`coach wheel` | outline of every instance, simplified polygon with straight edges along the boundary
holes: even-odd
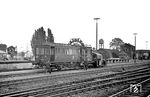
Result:
[[[61,67],[57,65],[56,64],[56,69],[59,71],[61,71]]]
[[[82,62],[84,61],[80,62],[80,68],[83,69],[84,67],[84,62]]]
[[[99,67],[100,65],[100,64],[99,60],[95,61],[97,62],[96,67]]]
[[[93,66],[95,69],[97,67],[97,63],[98,62],[94,61]]]
[[[48,73],[51,73],[52,71],[52,69],[50,65],[52,65],[48,63],[46,64],[45,65],[46,69]]]
[[[47,71],[49,73],[53,72],[52,71],[52,68],[48,68]]]

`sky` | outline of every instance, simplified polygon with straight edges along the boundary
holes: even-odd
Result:
[[[95,47],[96,35],[96,21],[92,18],[101,18],[98,21],[98,38],[104,40],[104,44],[105,48],[109,48],[109,44],[113,38],[121,38],[125,43],[129,43],[134,45],[134,37],[133,33],[138,33],[136,37],[137,41],[136,42],[136,49],[146,49],[146,41],[148,41],[147,45],[147,49],[150,49],[149,41],[150,23],[150,0],[0,0],[0,43],[5,44],[8,46],[17,46],[18,51],[27,50],[31,50],[31,42],[32,36],[36,29],[43,27],[47,32],[47,28],[50,28],[54,36],[54,41],[57,43],[68,43],[71,38],[80,38],[84,43]]]

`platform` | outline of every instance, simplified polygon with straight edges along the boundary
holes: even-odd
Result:
[[[132,64],[125,64],[119,65],[121,64],[116,64],[114,65],[109,65],[105,67],[99,68],[94,68],[86,70],[82,69],[78,70],[62,71],[57,72],[47,73],[42,69],[34,70],[29,70],[15,71],[4,72],[0,72],[0,78],[1,76],[0,82],[14,80],[29,78],[38,77],[51,76],[60,75],[67,74],[76,73],[89,71],[98,70],[102,70],[102,72],[107,69],[110,70],[111,68],[115,68],[116,73],[118,71],[121,71],[123,66],[125,69],[126,71],[127,69],[125,68],[129,68],[127,67],[134,65]],[[20,74],[24,76],[19,76],[13,77],[13,75],[17,75]],[[3,77],[2,79],[2,76],[9,76],[11,77]],[[43,73],[38,73],[36,72],[40,72],[43,71]],[[117,71],[116,69],[116,67],[118,67]],[[12,77],[10,76],[12,75]],[[32,74],[33,73],[35,74]]]

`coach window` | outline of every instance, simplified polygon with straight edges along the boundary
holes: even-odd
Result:
[[[64,54],[67,54],[67,49],[64,48],[64,52],[63,50]]]
[[[59,52],[59,47],[58,49],[57,47],[55,52],[58,54]]]
[[[70,55],[70,52],[68,47],[67,51],[67,55]]]
[[[47,48],[45,48],[45,55],[49,55],[49,49]]]
[[[64,47],[63,49],[63,52],[66,56],[67,52],[67,51]]]
[[[72,55],[72,49],[69,49],[69,55]]]
[[[55,53],[58,53],[58,48],[55,48]]]
[[[53,55],[53,49],[51,47],[51,55]]]
[[[60,48],[57,48],[57,53],[60,53]]]
[[[55,48],[55,53],[58,53],[58,48]]]
[[[71,55],[72,55],[71,49],[68,49],[68,54]]]
[[[36,48],[36,54],[39,55],[40,54],[39,49],[40,48]]]
[[[54,48],[51,48],[51,55],[54,55]]]
[[[65,48],[62,48],[62,53],[65,54]]]
[[[80,53],[80,49],[76,52],[78,52],[79,55]]]
[[[76,55],[76,51],[77,50],[73,49],[73,55]]]
[[[41,55],[44,55],[44,48],[41,48]]]
[[[72,49],[68,49],[69,55],[72,55]]]
[[[65,54],[68,55],[69,55],[68,49],[66,47]]]
[[[72,53],[74,56],[74,49],[72,49]]]
[[[57,53],[60,53],[60,48],[57,48]]]
[[[70,55],[69,49],[67,49],[67,55]]]
[[[49,48],[49,55],[51,55],[51,48]]]

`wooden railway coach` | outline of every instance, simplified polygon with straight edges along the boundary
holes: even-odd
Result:
[[[51,67],[54,67],[60,70],[62,68],[74,68],[79,67],[81,62],[86,61],[91,62],[92,60],[92,51],[91,47],[89,47],[73,46],[68,44],[54,43],[41,43],[43,44],[38,44],[34,46],[34,48],[33,52],[35,56],[35,63],[33,63],[39,65],[43,66],[48,65]]]

